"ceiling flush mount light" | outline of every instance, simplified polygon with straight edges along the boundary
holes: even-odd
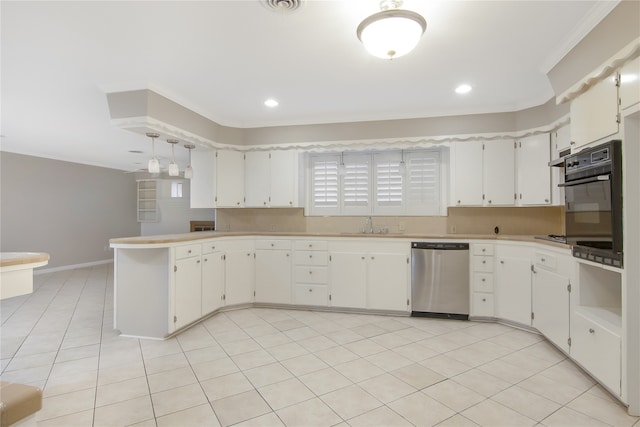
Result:
[[[148,132],[150,133],[146,133],[147,137],[151,138],[152,142],[152,157],[148,163],[148,173],[160,173],[160,167],[159,162],[155,154],[155,139],[159,137],[159,133]]]
[[[277,100],[271,98],[266,100],[265,99],[264,104],[265,106],[273,108],[274,107],[278,106],[279,104]]]
[[[470,85],[466,84],[460,84],[455,90],[456,93],[460,94],[464,94],[469,93],[472,89],[472,87]]]
[[[189,150],[188,164],[186,168],[185,167],[184,178],[189,179],[193,178],[193,169],[191,165],[191,150],[195,148],[195,144],[186,144],[183,146]]]
[[[415,48],[426,29],[426,20],[418,13],[411,11],[399,9],[402,5],[402,0],[382,0],[380,4],[381,11],[368,17],[361,22],[357,29],[357,35],[369,53],[379,58],[392,59],[405,55]]]
[[[168,170],[168,175],[174,177],[179,176],[179,168],[176,162],[175,161],[175,145],[179,143],[180,142],[176,139],[167,139],[167,143],[171,144],[172,152],[172,159],[169,165]]]

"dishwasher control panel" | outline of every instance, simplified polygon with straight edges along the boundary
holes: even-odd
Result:
[[[429,249],[452,250],[469,250],[469,243],[441,242],[412,242],[411,247],[415,249]]]

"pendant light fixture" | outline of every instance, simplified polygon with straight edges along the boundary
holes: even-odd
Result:
[[[179,176],[179,168],[176,162],[175,161],[175,145],[179,143],[180,142],[176,139],[167,139],[167,143],[171,144],[172,152],[172,159],[169,165],[168,170],[168,175],[174,177]]]
[[[152,157],[148,163],[148,172],[155,174],[160,172],[160,168],[159,161],[156,156],[155,151],[155,138],[159,137],[159,133],[148,132],[150,133],[146,133],[147,137],[151,138],[152,142]]]
[[[193,176],[193,169],[191,165],[191,150],[195,148],[195,144],[186,144],[183,146],[189,150],[188,164],[186,168],[185,167],[184,177],[187,179],[191,179]]]
[[[412,11],[400,9],[403,0],[381,0],[380,5],[381,11],[368,17],[361,22],[357,29],[357,35],[369,53],[379,58],[392,59],[405,55],[415,48],[426,29],[426,20],[419,14]]]

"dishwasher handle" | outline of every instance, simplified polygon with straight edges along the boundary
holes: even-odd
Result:
[[[412,242],[411,245],[412,249],[440,250],[469,250],[469,243],[445,242]]]

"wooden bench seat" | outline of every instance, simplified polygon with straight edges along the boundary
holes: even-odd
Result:
[[[40,388],[26,385],[0,381],[0,427],[7,427],[35,413],[42,408],[42,392]]]

